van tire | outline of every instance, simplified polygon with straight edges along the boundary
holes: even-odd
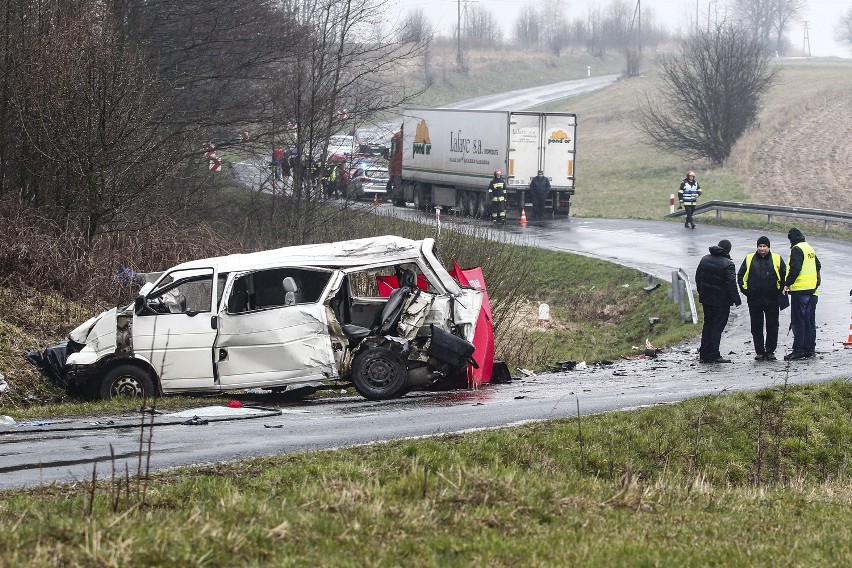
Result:
[[[389,349],[381,347],[372,347],[358,354],[353,362],[352,369],[352,381],[357,391],[368,400],[384,400],[398,397],[403,394],[406,386],[407,374],[405,365],[398,355]]]
[[[101,399],[108,400],[116,398],[151,398],[154,394],[153,382],[149,374],[139,367],[125,364],[118,366],[107,372],[100,386],[99,393]]]

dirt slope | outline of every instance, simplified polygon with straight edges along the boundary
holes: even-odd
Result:
[[[753,202],[829,209],[833,210],[852,211],[852,193],[846,188],[850,174],[849,167],[852,162],[852,91],[830,93],[817,101],[811,101],[806,110],[790,115],[772,135],[758,145],[751,157],[748,192]]]

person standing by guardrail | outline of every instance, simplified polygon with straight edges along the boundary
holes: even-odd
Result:
[[[791,327],[794,338],[792,352],[784,356],[784,360],[795,360],[815,357],[816,335],[815,311],[818,300],[818,288],[821,282],[821,264],[812,246],[806,242],[803,233],[796,227],[789,229],[788,236],[791,247],[784,289],[784,294],[790,295],[791,313]]]
[[[740,290],[747,298],[756,361],[776,361],[775,351],[778,337],[780,308],[779,299],[786,273],[786,266],[779,254],[770,252],[770,239],[762,235],[757,241],[757,251],[747,254],[737,274],[737,279]],[[764,322],[765,320],[766,333],[764,339]]]
[[[689,170],[685,178],[681,183],[678,191],[679,207],[685,209],[686,217],[684,227],[695,229],[695,225],[693,221],[693,216],[698,197],[701,195],[701,191],[700,186],[695,178],[694,171]]]
[[[695,281],[704,317],[699,356],[699,363],[731,363],[731,359],[721,357],[720,348],[721,337],[729,318],[731,305],[741,306],[734,264],[730,257],[731,242],[723,238],[717,245],[709,247],[709,253],[701,259],[696,272]]]

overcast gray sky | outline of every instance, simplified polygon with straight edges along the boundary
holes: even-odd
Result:
[[[808,21],[808,32],[811,54],[815,56],[834,56],[852,57],[851,51],[833,40],[835,22],[852,6],[852,0],[805,0],[807,4],[803,19]],[[696,7],[702,20],[706,21],[709,7],[712,12],[722,13],[726,0],[640,0],[644,14],[646,10],[653,10],[655,20],[672,30],[693,24],[696,18]],[[444,35],[450,35],[456,24],[458,8],[458,0],[390,0],[400,6],[402,14],[414,7],[421,7]],[[478,4],[486,7],[503,22],[505,37],[510,39],[512,25],[524,4],[538,4],[541,0],[478,0]],[[584,15],[590,7],[608,5],[610,0],[563,0],[568,18],[572,19]],[[801,49],[804,43],[804,24],[798,23],[792,26],[788,35],[793,45]]]

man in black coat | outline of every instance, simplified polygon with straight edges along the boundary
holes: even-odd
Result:
[[[741,301],[737,286],[735,266],[730,257],[731,243],[727,240],[721,240],[718,245],[709,247],[709,253],[702,258],[696,272],[695,280],[700,302],[703,308],[704,317],[699,358],[700,363],[729,363],[732,361],[722,357],[720,351],[721,336],[729,318],[731,305],[741,306]]]
[[[770,251],[770,242],[767,236],[761,236],[757,241],[757,251],[747,255],[737,274],[737,279],[740,290],[747,298],[756,361],[775,361],[779,326],[779,295],[782,291],[786,270],[786,265],[779,255]],[[764,340],[764,320],[767,328]]]
[[[543,170],[539,170],[537,176],[532,179],[529,188],[532,199],[534,210],[533,219],[544,220],[544,215],[546,199],[551,190],[551,185],[549,179],[544,176]]]

